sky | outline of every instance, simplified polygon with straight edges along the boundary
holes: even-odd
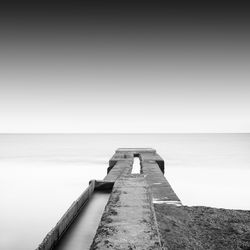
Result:
[[[250,132],[250,56],[249,7],[236,2],[224,5],[208,3],[195,4],[190,2],[184,4],[178,1],[174,5],[155,1],[91,1],[84,4],[73,1],[37,1],[29,2],[8,0],[8,4],[1,1],[0,17],[0,133],[167,133],[224,132]]]

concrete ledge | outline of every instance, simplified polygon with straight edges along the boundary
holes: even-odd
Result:
[[[147,182],[149,185],[151,189],[152,195],[154,200],[159,202],[160,201],[176,201],[180,203],[180,200],[163,174],[159,167],[157,163],[153,161],[144,161],[140,164],[142,165],[142,170],[145,175]]]
[[[91,196],[94,191],[95,187],[95,181],[90,181],[89,187],[85,190],[77,200],[73,202],[69,209],[66,212],[61,218],[54,228],[48,233],[42,242],[38,247],[37,250],[48,250],[53,249],[56,245],[65,232],[78,215],[82,208],[87,202]]]
[[[95,191],[104,190],[112,190],[114,183],[114,182],[107,181],[101,180],[94,180],[95,182]]]
[[[89,186],[74,203],[70,207],[53,229],[47,235],[36,250],[48,250],[54,247],[88,201],[92,194],[96,190],[112,190],[110,198],[104,212],[95,237],[91,246],[91,250],[102,250],[115,249],[119,250],[128,249],[139,249],[143,250],[162,249],[160,236],[159,232],[153,204],[162,203],[169,205],[181,206],[181,202],[164,176],[164,162],[154,149],[148,148],[119,148],[109,162],[108,172],[104,180],[94,180],[90,181]],[[133,166],[134,157],[139,157],[141,166],[141,174],[131,174]]]
[[[141,152],[140,157],[141,162],[156,162],[158,165],[162,173],[164,174],[165,170],[164,164],[164,160],[156,153],[152,154],[154,153],[142,153]]]
[[[107,170],[107,173],[109,173],[109,172],[114,166],[118,161],[124,161],[133,163],[133,154],[129,152],[117,152],[119,153],[115,153],[109,161],[109,166]]]
[[[149,187],[143,175],[130,174],[132,175],[120,177],[115,183],[108,204],[107,204],[97,231],[96,235],[90,248],[92,250],[106,250],[111,249],[122,250],[127,249],[150,250],[161,250],[161,243],[156,220]]]
[[[115,165],[111,168],[107,175],[104,179],[104,181],[107,181],[114,182],[121,176],[125,174],[127,174],[131,173],[132,169],[133,162],[133,158],[132,160],[128,159],[130,160],[118,160]]]

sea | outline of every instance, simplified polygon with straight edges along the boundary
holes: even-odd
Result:
[[[165,161],[165,176],[184,205],[191,206],[209,206],[219,208],[250,210],[250,134],[0,134],[0,249],[9,250],[24,250],[35,249],[72,203],[86,188],[91,179],[102,180],[107,172],[108,162],[118,147],[147,147],[154,148]]]

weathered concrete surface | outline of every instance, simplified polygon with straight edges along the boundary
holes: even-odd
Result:
[[[142,170],[146,177],[146,179],[151,189],[154,203],[159,202],[163,202],[167,203],[174,204],[174,203],[178,205],[181,204],[181,203],[179,199],[166,179],[160,169],[157,163],[153,161],[144,161],[140,164],[142,165]]]
[[[123,161],[130,162],[132,165],[133,161],[133,154],[130,152],[116,152],[109,161],[109,166],[107,171],[109,174],[109,172],[118,161]]]
[[[107,176],[101,181],[91,181],[90,186],[81,196],[78,200],[74,202],[62,218],[46,237],[39,247],[40,250],[52,249],[57,243],[67,229],[74,220],[83,206],[88,200],[94,190],[113,189],[109,202],[106,207],[99,227],[92,245],[90,249],[141,249],[145,250],[150,249],[161,249],[161,244],[152,201],[157,202],[164,202],[178,204],[182,204],[163,175],[164,171],[164,162],[154,149],[146,148],[122,148],[117,150],[115,155],[110,159]],[[134,157],[139,157],[141,162],[141,175],[131,174]]]
[[[141,162],[150,162],[155,161],[158,165],[163,174],[164,174],[165,169],[164,168],[164,160],[156,153],[149,152],[143,153],[144,152],[140,153],[140,158]]]
[[[186,249],[191,250],[195,249],[200,250],[243,250],[241,249],[250,250],[250,211],[223,209],[219,209],[208,207],[191,207],[183,206],[179,207],[165,204],[158,204],[154,205],[159,227],[159,228],[164,246],[170,249],[182,250]]]
[[[207,249],[222,250],[226,250],[241,249],[250,250],[250,211],[222,209],[218,209],[206,207],[197,207],[175,206],[170,204],[180,205],[181,203],[179,199],[164,176],[164,162],[158,154],[152,149],[130,149],[118,149],[112,158],[108,170],[108,175],[101,181],[91,181],[88,189],[72,205],[57,224],[46,237],[38,249],[43,250],[52,249],[75,218],[81,209],[88,200],[94,189],[111,189],[113,186],[113,191],[104,212],[98,229],[91,247],[92,250],[120,249],[139,249],[143,250],[152,249],[188,249],[203,250]],[[139,156],[141,161],[142,171],[141,175],[131,174],[133,160],[134,156]],[[156,204],[161,202],[165,204]]]
[[[114,185],[112,193],[103,215],[98,229],[92,245],[90,249],[95,250],[99,250],[114,249],[118,250],[131,249],[146,250],[151,249],[161,249],[159,234],[154,213],[154,209],[152,205],[149,187],[145,179],[142,175],[127,175],[129,176],[119,178]]]
[[[130,160],[124,161],[126,160],[117,161],[115,165],[111,168],[107,175],[104,179],[105,181],[114,182],[120,177],[123,175],[130,174],[132,170],[133,162],[133,157],[132,160]]]
[[[117,162],[118,161],[129,161],[133,163],[133,160],[134,156],[138,156],[143,153],[148,154],[155,156],[156,154],[156,150],[151,148],[118,148],[115,153],[109,161],[109,165],[108,172]]]

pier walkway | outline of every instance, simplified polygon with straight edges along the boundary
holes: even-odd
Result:
[[[148,185],[143,175],[128,175],[119,178],[115,183],[108,203],[104,212],[95,238],[91,248],[92,250],[96,249],[100,249],[104,250],[109,249],[145,249],[143,250],[152,249],[161,249],[157,226],[153,208],[151,201],[151,197]]]
[[[70,225],[79,218],[79,215],[94,192],[102,190],[110,190],[110,196],[103,212],[99,225],[89,249],[94,250],[117,249],[115,250],[134,249],[140,250],[159,249],[163,249],[159,232],[153,204],[156,203],[164,203],[168,204],[181,205],[181,202],[164,176],[164,162],[154,149],[148,148],[119,148],[115,153],[111,159],[110,159],[106,177],[100,181],[92,180],[89,187],[84,192],[72,205],[59,221],[55,227],[51,230],[37,249],[42,250],[54,249],[60,241],[63,242],[68,234]],[[132,174],[133,164],[135,156],[140,159],[140,173],[136,174]],[[75,239],[73,235],[70,239]],[[85,226],[83,222],[81,227]],[[65,247],[61,249],[68,250]]]

